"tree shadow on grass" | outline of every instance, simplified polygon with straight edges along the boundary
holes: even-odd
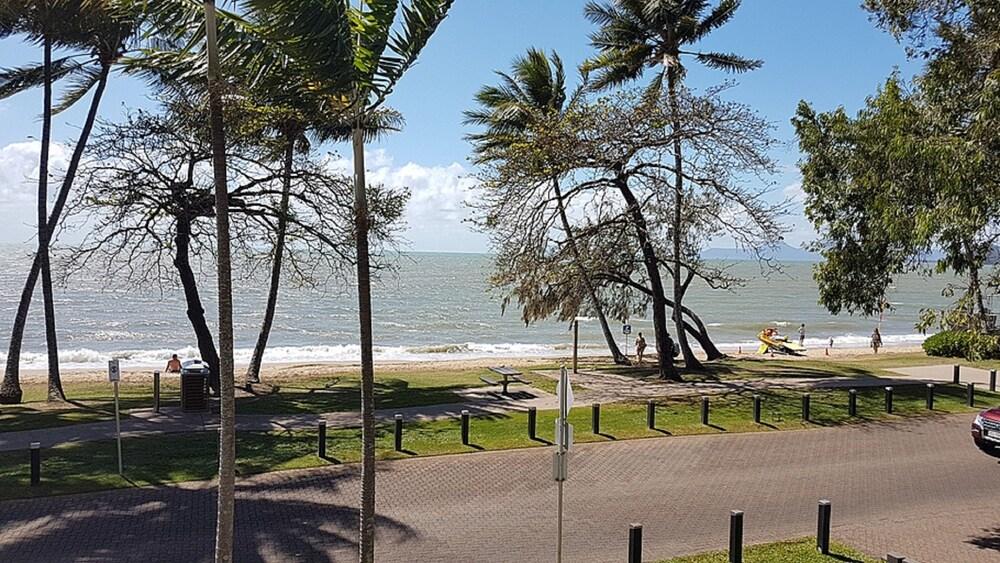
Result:
[[[39,562],[78,560],[109,561],[212,561],[216,507],[215,488],[203,486],[155,487],[61,497],[5,502],[0,513],[0,529],[13,530],[31,525],[31,533],[17,535],[15,541],[5,541],[0,535],[0,561]],[[237,483],[235,561],[331,561],[335,553],[349,558],[356,548],[358,513],[353,504],[358,479],[356,467],[339,467],[243,481]],[[411,527],[400,521],[381,516],[377,521],[379,541],[398,542],[412,540],[417,534]],[[391,472],[391,468],[381,467],[380,473]]]
[[[247,397],[237,398],[237,411],[246,414],[298,414],[349,411],[357,410],[360,400],[360,389],[355,385],[334,385],[318,384],[314,386],[299,386],[289,385],[275,386],[273,391],[267,394]],[[460,384],[435,387],[413,387],[407,380],[388,378],[375,381],[376,402],[380,409],[388,409],[462,402],[463,398],[458,392],[469,386]]]

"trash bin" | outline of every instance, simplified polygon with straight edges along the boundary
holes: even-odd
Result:
[[[180,376],[181,380],[181,402],[183,411],[203,411],[208,409],[207,396],[207,382],[210,372],[208,364],[200,360],[188,360],[183,362]]]

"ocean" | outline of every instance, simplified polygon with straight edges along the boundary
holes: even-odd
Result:
[[[403,254],[394,273],[384,274],[374,286],[375,358],[382,361],[415,361],[496,357],[537,357],[569,355],[573,336],[569,323],[550,321],[525,326],[516,309],[502,315],[499,298],[487,291],[486,279],[492,264],[488,254],[416,253]],[[123,368],[161,366],[172,353],[192,358],[198,356],[180,288],[168,287],[132,291],[105,275],[76,276],[55,292],[61,364],[66,368],[102,368],[110,357],[122,358]],[[810,262],[783,263],[783,272],[764,279],[756,262],[734,262],[732,272],[751,281],[732,292],[692,286],[686,304],[699,313],[720,349],[756,348],[755,334],[765,326],[775,326],[795,337],[800,323],[806,323],[806,346],[826,346],[832,336],[836,347],[865,347],[878,319],[830,314],[817,303],[817,288],[812,279]],[[332,283],[322,290],[283,286],[265,362],[359,361],[356,297],[350,287]],[[918,344],[925,337],[913,330],[920,308],[945,306],[949,300],[940,294],[947,277],[927,279],[912,275],[900,278],[889,294],[893,307],[881,322],[884,343],[889,346]],[[247,363],[257,336],[266,294],[267,279],[237,279],[235,285],[236,362]],[[6,246],[0,256],[0,360],[5,361],[9,332],[29,261],[29,248]],[[43,370],[46,360],[41,295],[36,293],[23,344],[22,368]],[[581,323],[580,340],[583,354],[600,354],[606,350],[596,321]],[[209,278],[202,285],[202,297],[211,322],[215,317],[214,285]],[[633,317],[630,345],[637,331],[651,332],[651,321]],[[625,343],[620,323],[613,324],[621,345]]]

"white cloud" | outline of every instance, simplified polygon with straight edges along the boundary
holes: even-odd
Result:
[[[486,248],[485,237],[471,231],[468,225],[462,222],[468,217],[469,210],[465,205],[471,199],[476,180],[466,168],[456,162],[445,165],[427,165],[411,162],[396,167],[393,157],[381,148],[365,152],[367,179],[368,183],[379,183],[396,188],[409,188],[412,194],[404,216],[408,227],[405,237],[412,242],[413,248],[423,250],[482,251]],[[329,162],[328,166],[338,172],[351,175],[352,163],[351,159],[337,158]]]
[[[23,141],[25,142],[12,143],[0,148],[0,204],[21,204],[34,201],[37,190],[39,167],[39,153],[42,144],[38,141]],[[69,151],[62,145],[50,143],[50,157],[49,162],[50,178],[59,178],[68,161]],[[50,181],[49,193],[53,196],[58,190],[58,183]]]

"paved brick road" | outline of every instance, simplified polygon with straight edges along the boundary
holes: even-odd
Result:
[[[628,522],[643,522],[647,559],[725,547],[729,508],[745,509],[747,540],[755,542],[813,534],[817,499],[832,499],[836,536],[876,555],[898,550],[925,563],[1000,561],[1000,464],[972,448],[967,435],[968,415],[926,421],[795,432],[658,439],[577,446],[574,452],[567,484],[567,561],[623,561]],[[409,460],[382,464],[379,479],[378,561],[553,561],[555,487],[550,478],[551,450],[539,449]],[[206,483],[65,497],[0,503],[0,562],[94,561],[208,561],[213,540],[214,496]],[[237,561],[354,561],[357,482],[355,466],[328,469],[275,473],[242,480],[239,487]]]

